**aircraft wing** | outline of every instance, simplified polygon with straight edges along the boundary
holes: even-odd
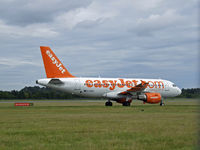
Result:
[[[148,83],[144,81],[142,81],[142,82],[134,87],[131,88],[125,91],[118,93],[120,95],[124,95],[131,94],[135,93],[142,92],[145,90],[149,83]]]

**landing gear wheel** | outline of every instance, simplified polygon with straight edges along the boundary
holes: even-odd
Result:
[[[164,106],[165,105],[163,101],[163,97],[160,102],[160,106]]]
[[[130,106],[130,102],[127,101],[122,104],[124,106]]]
[[[164,106],[165,104],[164,103],[160,103],[160,106]]]
[[[108,101],[105,103],[105,106],[112,106],[112,102]]]

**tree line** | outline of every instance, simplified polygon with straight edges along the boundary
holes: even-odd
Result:
[[[68,99],[83,98],[80,96],[75,95],[60,91],[57,91],[49,88],[43,87],[35,86],[33,87],[25,87],[22,89],[18,91],[17,90],[7,91],[0,91],[0,99]],[[193,88],[189,89],[182,89],[182,94],[179,96],[177,97],[182,98],[200,98],[200,88]]]
[[[184,98],[200,98],[200,88],[196,88],[184,89],[183,87],[181,95],[180,95],[177,97]]]
[[[80,96],[75,95],[60,91],[52,90],[54,89],[43,87],[36,86],[32,87],[25,87],[22,89],[18,91],[17,90],[7,91],[0,91],[0,99],[67,99],[80,98]]]

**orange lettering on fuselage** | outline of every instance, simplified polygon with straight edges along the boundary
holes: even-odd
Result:
[[[132,82],[129,80],[126,81],[126,85],[128,88],[132,88],[133,86]]]
[[[147,82],[149,83],[148,86],[150,88],[154,88],[154,82],[150,81]]]
[[[117,85],[119,88],[123,88],[125,85],[124,80],[122,79],[118,79],[122,82],[117,84]]]
[[[94,80],[94,87],[99,88],[97,87],[101,88],[102,86],[100,80]]]
[[[86,86],[90,88],[93,87],[93,81],[91,80],[86,80],[85,85],[86,83]]]
[[[124,81],[124,79],[119,79],[117,80],[97,80],[91,81],[93,80],[87,80],[85,81],[85,85],[90,88],[92,87],[99,88],[108,88],[109,86],[109,90],[113,90],[117,87],[116,86],[119,88],[124,88],[125,86],[130,89],[131,88],[137,86],[139,84],[145,85],[143,84],[148,83],[145,87],[152,88],[164,88],[164,84],[163,81],[147,81],[139,80],[141,81],[137,80],[128,80]]]
[[[105,88],[109,87],[108,81],[106,80],[102,80],[103,87]]]
[[[154,81],[154,84],[155,88],[162,88],[160,87],[164,88],[164,83],[161,81]]]
[[[114,90],[116,86],[117,80],[112,81],[114,80],[109,80],[110,84],[111,85],[109,89],[112,90]]]
[[[138,81],[136,80],[132,80],[132,81],[134,84],[134,86],[136,86]]]

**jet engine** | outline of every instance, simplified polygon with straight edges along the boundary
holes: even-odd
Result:
[[[143,95],[139,95],[138,98],[139,100],[143,100],[144,102],[154,104],[155,103],[159,103],[161,101],[161,97],[160,93],[146,93]]]

